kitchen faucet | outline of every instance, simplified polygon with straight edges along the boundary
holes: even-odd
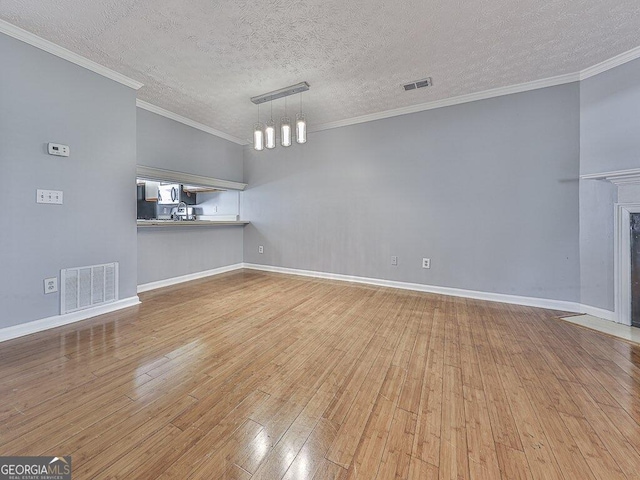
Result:
[[[178,203],[178,204],[175,215],[175,220],[185,220],[188,212],[187,205],[184,201],[182,201]]]

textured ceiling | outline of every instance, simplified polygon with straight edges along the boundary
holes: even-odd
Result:
[[[248,98],[306,80],[312,87],[304,96],[304,108],[311,129],[320,124],[582,70],[640,45],[640,2],[636,0],[402,0],[122,0],[0,0],[0,18],[146,84],[138,93],[139,98],[239,138],[249,138],[258,111]],[[432,75],[434,87],[404,93],[400,84]],[[274,118],[281,116],[284,99],[273,104]],[[290,97],[289,103],[297,109],[297,97]],[[262,107],[263,122],[269,107]]]

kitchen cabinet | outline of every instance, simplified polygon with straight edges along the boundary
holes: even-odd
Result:
[[[158,202],[158,193],[160,185],[160,182],[152,181],[145,181],[145,201]]]
[[[188,205],[196,205],[196,194],[190,191],[186,191],[181,184],[164,184],[159,186],[158,203],[161,204],[176,204],[180,202],[183,202]]]

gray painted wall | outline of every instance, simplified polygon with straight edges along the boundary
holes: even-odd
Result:
[[[137,115],[138,164],[153,167],[241,182],[243,174],[242,163],[242,146],[213,135],[148,111],[138,108]]]
[[[19,211],[8,219],[8,227],[0,230],[0,263],[6,273],[0,280],[0,328],[59,314],[59,295],[43,295],[42,279],[58,275],[61,268],[116,261],[120,262],[120,299],[135,295],[136,285],[233,264],[242,261],[492,292],[575,301],[613,310],[613,204],[617,199],[616,188],[602,181],[576,182],[577,173],[592,173],[638,167],[640,114],[640,59],[576,84],[561,86],[311,134],[309,144],[259,153],[135,107],[135,91],[0,33],[0,56],[4,62],[0,74],[0,176],[5,182],[6,196]],[[142,230],[136,237],[134,179],[135,163],[250,183],[241,213],[254,223],[243,231],[242,227],[223,227],[200,230]],[[36,205],[36,188],[64,190],[64,206]],[[45,154],[48,141],[71,144],[71,158],[57,158]],[[422,256],[433,258],[431,270],[419,268]],[[399,255],[399,266],[390,266],[390,255]],[[109,202],[103,202],[105,184],[109,186]],[[265,245],[265,255],[257,254],[257,245]]]
[[[580,139],[580,174],[608,172],[640,167],[640,60],[635,60],[585,80],[580,83],[580,108],[581,116]],[[617,200],[616,187],[606,181],[581,180],[580,195],[581,298],[583,304],[614,311],[614,251],[613,247],[614,225],[614,204]]]
[[[202,192],[197,194],[198,207],[202,209],[202,215],[240,215],[240,204],[242,192],[234,191],[229,191],[208,192],[206,193]]]
[[[579,88],[576,83],[310,134],[308,144],[260,152],[244,147],[244,180],[249,186],[243,197],[243,217],[253,222],[245,229],[244,258],[246,262],[499,293],[573,301],[580,300],[578,187],[579,155]],[[432,269],[421,269],[421,257],[432,258]],[[399,255],[399,266],[390,266],[390,256]],[[258,245],[265,246],[265,254],[258,254]]]
[[[4,226],[0,231],[0,328],[60,314],[59,294],[44,295],[43,278],[59,276],[59,269],[118,261],[120,265],[120,299],[136,295],[135,159],[136,155],[136,128],[135,91],[29,45],[0,34],[0,111],[0,176],[4,191]],[[35,204],[37,188],[64,190],[64,206]],[[70,145],[71,157],[50,157],[46,152],[47,141]]]
[[[615,185],[604,181],[580,180],[580,246],[581,300],[582,304],[613,311],[614,306],[614,204],[617,200],[617,189]]]
[[[640,167],[640,58],[580,82],[581,133],[580,131],[581,160],[580,173],[585,174],[628,169]]]
[[[137,146],[138,164],[148,166],[242,182],[242,147],[236,144],[142,109],[137,109]],[[208,270],[242,262],[243,226],[230,227],[184,228],[168,230],[164,228],[139,228],[137,238],[138,262],[138,285]]]
[[[242,237],[243,226],[216,226],[214,227],[183,227],[139,228],[138,233],[138,281],[140,285],[161,280],[204,271],[243,262]]]

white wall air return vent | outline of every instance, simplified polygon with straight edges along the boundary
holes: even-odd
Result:
[[[66,269],[61,270],[61,314],[69,313],[116,301],[118,297],[118,262],[114,263]]]
[[[404,90],[406,91],[418,89],[418,88],[429,87],[433,85],[431,77],[427,77],[427,78],[419,80],[414,81],[403,85]]]

